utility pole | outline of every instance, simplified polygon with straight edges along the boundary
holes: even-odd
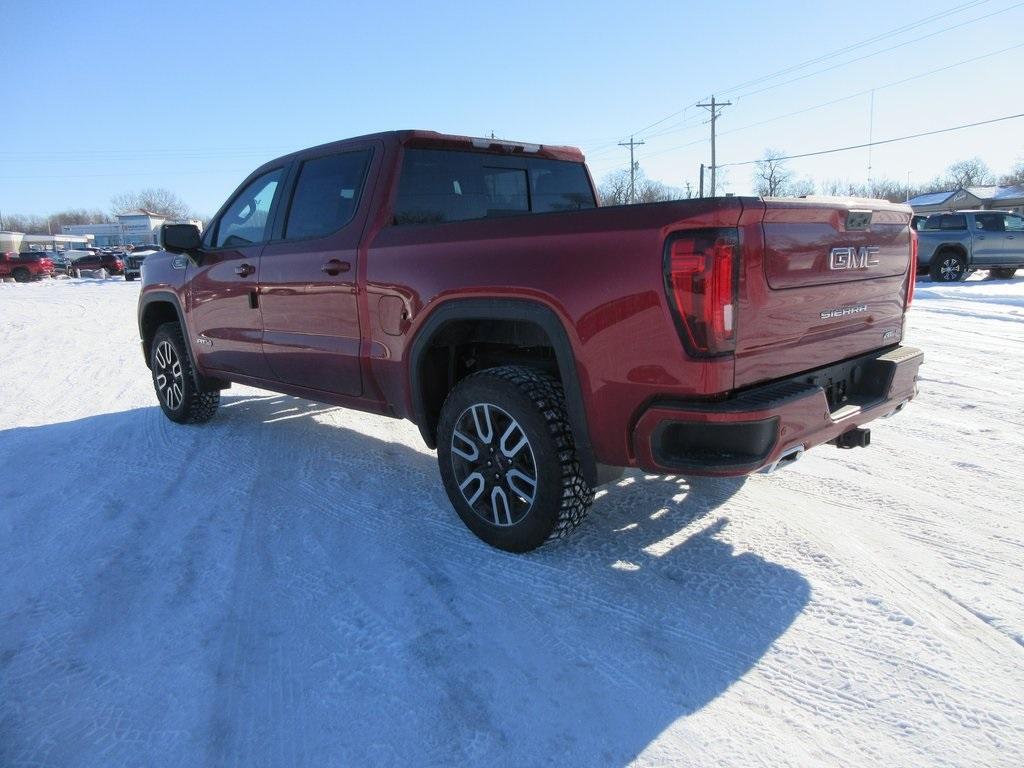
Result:
[[[701,163],[700,167],[699,186],[699,196],[702,200],[704,197],[704,186],[705,168],[705,164]]]
[[[711,177],[710,192],[712,198],[716,193],[716,121],[722,108],[731,105],[731,102],[717,102],[714,96],[712,96],[710,103],[699,103],[695,106],[708,109],[711,115]]]
[[[618,146],[628,146],[630,150],[630,204],[635,203],[635,174],[636,166],[634,158],[634,147],[642,145],[646,142],[642,141],[634,141],[632,135],[629,142],[620,142]]]
[[[868,193],[870,197],[874,197],[872,175],[872,154],[873,132],[874,100],[874,89],[872,89],[870,96],[869,123],[868,152],[867,161],[868,159],[867,175]]]

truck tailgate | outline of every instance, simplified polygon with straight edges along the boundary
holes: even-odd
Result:
[[[735,386],[742,387],[808,370],[900,342],[911,256],[910,208],[883,201],[845,198],[765,199],[759,222],[753,211],[746,212],[742,235],[743,261],[737,330]]]

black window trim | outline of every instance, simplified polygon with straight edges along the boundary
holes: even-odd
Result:
[[[272,235],[277,211],[279,207],[285,184],[289,178],[289,172],[292,164],[291,162],[250,174],[238,187],[233,194],[217,213],[207,230],[210,234],[210,246],[203,246],[203,252],[215,253],[253,247],[266,244],[271,241],[267,236],[262,240],[243,245],[225,246],[218,247],[212,244],[216,242],[220,224],[223,216],[247,188],[251,184],[262,177],[277,171],[282,172],[268,215],[268,224],[265,231]]]
[[[301,157],[294,160],[287,176],[285,191],[287,198],[287,205],[281,207],[280,221],[275,220],[271,233],[271,239],[267,242],[280,243],[296,243],[332,237],[356,220],[364,201],[364,194],[371,167],[375,156],[373,143],[365,146],[355,146]],[[358,152],[368,153],[359,184],[351,217],[330,232],[299,238],[285,237],[286,228],[303,166],[308,162],[334,156],[357,153]]]

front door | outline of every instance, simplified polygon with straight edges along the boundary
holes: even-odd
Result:
[[[296,170],[294,188],[278,239],[266,246],[260,262],[260,301],[263,324],[263,349],[272,375],[282,383],[355,397],[362,394],[360,363],[360,328],[357,304],[357,271],[361,231],[366,215],[362,192],[372,162],[371,147],[355,145],[350,149],[304,159]]]
[[[262,251],[269,232],[269,223],[283,178],[283,169],[277,169],[262,175],[244,187],[207,233],[198,263],[189,265],[191,343],[201,367],[261,378],[269,378],[261,344],[262,328],[258,299],[258,275]]]

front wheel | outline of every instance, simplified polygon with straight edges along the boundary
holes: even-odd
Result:
[[[179,323],[172,322],[161,325],[157,330],[150,349],[150,365],[155,390],[161,409],[170,420],[179,423],[202,423],[211,419],[219,406],[220,391],[205,392],[198,389],[191,360]]]
[[[968,274],[966,260],[962,255],[948,251],[934,255],[932,260],[930,271],[931,280],[935,282],[957,282],[965,280]]]
[[[125,281],[128,282],[134,281],[135,279],[134,275],[130,275],[126,273],[125,272],[124,277]]]
[[[438,458],[440,473],[450,501],[465,524],[482,540],[497,548],[513,552],[528,552],[549,540],[565,536],[582,522],[593,500],[593,491],[582,475],[566,411],[564,393],[556,379],[533,368],[506,366],[478,372],[461,381],[448,395],[441,412],[438,430]]]
[[[32,278],[28,270],[23,268],[13,270],[12,275],[16,282],[22,283],[27,282]]]

